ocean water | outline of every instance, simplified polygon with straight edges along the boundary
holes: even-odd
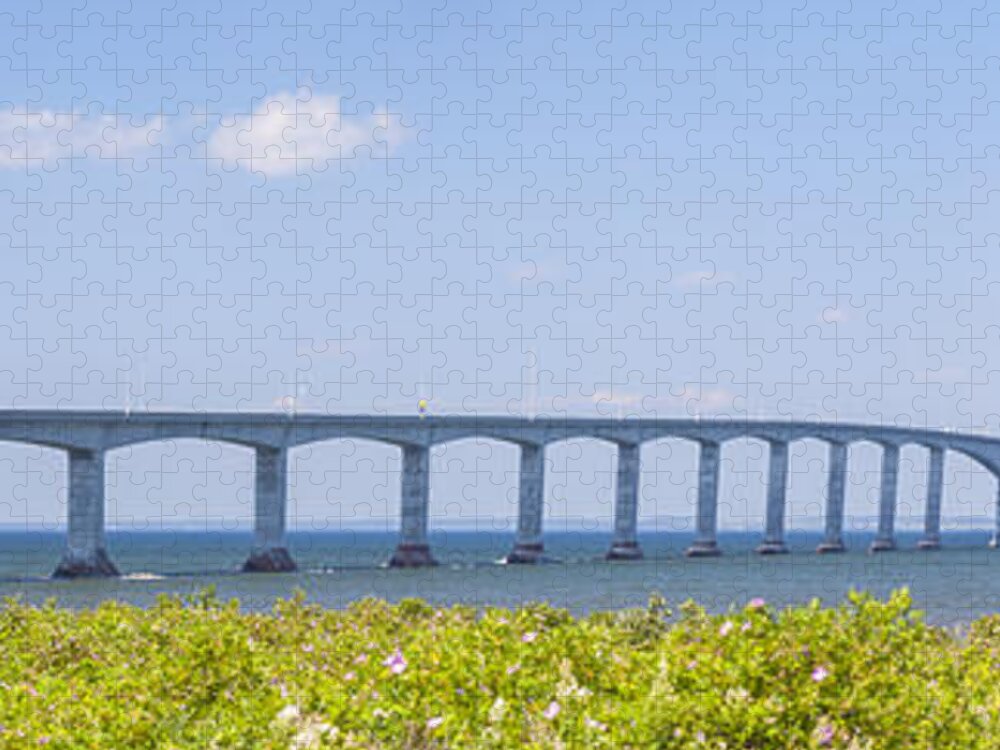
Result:
[[[0,531],[0,597],[16,596],[37,604],[52,598],[65,607],[90,607],[110,598],[146,607],[161,594],[190,594],[212,585],[221,599],[239,598],[244,608],[261,609],[301,588],[310,601],[338,609],[361,597],[372,596],[395,601],[416,595],[439,605],[453,604],[514,606],[541,600],[577,613],[645,605],[651,592],[659,592],[673,605],[692,598],[712,611],[723,611],[759,596],[778,606],[807,603],[816,597],[829,606],[842,600],[851,589],[867,590],[881,597],[902,586],[909,587],[915,603],[936,624],[960,624],[989,613],[1000,612],[1000,552],[987,548],[987,531],[945,533],[941,551],[916,551],[917,534],[898,534],[899,551],[868,555],[871,534],[847,535],[848,552],[837,555],[814,554],[821,534],[791,533],[788,538],[791,554],[765,557],[752,553],[760,534],[719,534],[723,557],[691,560],[682,556],[691,534],[669,533],[639,534],[646,557],[643,561],[609,563],[602,559],[611,538],[606,532],[547,532],[545,549],[554,561],[533,567],[496,564],[514,543],[512,534],[468,531],[435,532],[430,539],[440,566],[410,571],[383,567],[396,542],[396,534],[379,532],[292,533],[289,546],[301,570],[293,574],[249,575],[237,572],[250,547],[250,535],[222,532],[109,532],[109,551],[125,577],[113,580],[56,581],[49,578],[65,541],[61,533]]]

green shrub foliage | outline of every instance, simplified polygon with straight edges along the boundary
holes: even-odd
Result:
[[[995,748],[1000,746],[1000,616],[977,621],[962,633],[926,625],[903,590],[884,603],[858,593],[835,609],[814,605],[778,611],[759,601],[717,616],[688,603],[673,614],[657,596],[646,609],[577,617],[542,604],[515,610],[434,607],[414,599],[394,605],[369,599],[337,612],[310,605],[301,596],[280,602],[269,613],[249,613],[206,592],[195,598],[164,598],[148,610],[109,602],[86,612],[28,606],[10,599],[0,613],[0,748],[578,748]]]

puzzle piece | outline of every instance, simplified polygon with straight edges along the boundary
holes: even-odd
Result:
[[[1000,71],[991,47],[999,17],[984,3],[938,5],[830,3],[620,3],[610,10],[571,3],[526,4],[377,2],[373,4],[35,2],[0,12],[0,403],[5,409],[99,411],[129,420],[151,413],[277,412],[293,431],[307,415],[406,415],[429,431],[452,415],[546,419],[646,419],[870,425],[874,433],[833,446],[821,427],[786,444],[749,429],[716,447],[689,434],[660,433],[636,446],[595,430],[554,432],[533,465],[545,478],[539,495],[526,492],[522,445],[484,430],[429,442],[428,545],[443,567],[416,571],[380,570],[399,542],[408,479],[403,441],[350,431],[285,444],[288,544],[301,572],[271,579],[233,575],[259,532],[259,444],[153,431],[103,454],[108,549],[126,578],[88,589],[47,581],[66,544],[72,439],[25,445],[12,427],[0,456],[0,592],[86,603],[101,595],[148,601],[159,591],[193,590],[209,581],[262,606],[298,585],[335,607],[366,594],[485,604],[544,598],[581,610],[643,603],[650,589],[720,608],[756,595],[783,602],[839,599],[850,586],[911,586],[933,618],[965,617],[993,608],[1000,595],[984,544],[997,529],[997,466],[960,448],[951,434],[1000,436],[993,296],[1000,287],[995,215]],[[491,565],[517,548],[535,560],[522,507],[526,496],[541,497],[544,555],[562,564],[526,569]],[[634,481],[642,563],[603,563],[611,538],[620,553],[622,487]],[[897,478],[890,535],[900,549],[878,559],[863,555],[874,537],[885,541],[887,472]],[[882,426],[947,437],[878,442]],[[684,559],[683,552],[710,540],[723,558]],[[768,509],[776,481],[786,482],[778,518]],[[814,557],[811,550],[844,541],[846,555]],[[752,551],[762,542],[791,556],[759,558]],[[920,557],[913,545],[936,546],[938,522],[945,549]],[[842,534],[826,521],[842,508]]]

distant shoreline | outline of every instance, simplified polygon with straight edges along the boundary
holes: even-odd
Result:
[[[215,526],[198,527],[188,526],[149,528],[118,526],[109,526],[106,532],[110,535],[133,534],[150,535],[170,533],[202,534],[207,533],[238,537],[252,536],[251,528],[237,529]],[[383,535],[399,533],[391,524],[389,528],[369,526],[352,528],[330,529],[288,530],[289,536],[357,534]],[[479,527],[469,525],[432,527],[429,533],[433,535],[443,533],[490,534],[515,534],[516,521],[504,527],[486,528],[486,521]],[[57,535],[65,535],[66,527],[18,526],[0,526],[0,535],[34,533]],[[545,536],[573,535],[600,536],[612,533],[613,528],[609,525],[595,528],[587,527],[545,530]],[[638,532],[640,536],[691,536],[694,531],[685,529],[676,530],[639,527]],[[943,537],[982,533],[989,534],[994,531],[991,525],[942,530]],[[763,530],[748,530],[720,529],[717,534],[721,537],[750,537],[762,535]],[[811,536],[823,533],[823,528],[787,530],[786,536]],[[922,528],[914,526],[899,528],[895,531],[900,535],[921,534]],[[875,535],[874,529],[845,531],[848,536],[864,537]]]

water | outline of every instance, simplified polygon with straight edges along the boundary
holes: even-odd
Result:
[[[720,534],[723,558],[687,559],[681,553],[690,540],[690,534],[662,533],[639,535],[647,558],[642,562],[609,563],[601,559],[610,541],[607,532],[546,533],[546,552],[558,561],[538,566],[508,566],[495,564],[513,545],[511,534],[464,531],[435,532],[431,539],[440,567],[400,571],[381,567],[396,543],[396,534],[376,532],[291,533],[289,545],[301,569],[297,574],[247,575],[236,573],[250,546],[249,535],[221,532],[109,533],[109,545],[113,558],[127,578],[116,580],[55,581],[47,578],[57,562],[65,537],[58,533],[0,531],[0,597],[16,595],[36,604],[51,598],[66,607],[89,607],[107,598],[147,606],[161,593],[191,594],[211,585],[223,599],[238,597],[246,608],[269,608],[274,600],[302,589],[311,601],[336,609],[367,595],[393,600],[417,595],[437,604],[501,605],[510,607],[542,599],[578,613],[645,604],[651,592],[659,592],[673,604],[692,598],[715,612],[760,596],[777,605],[803,604],[818,596],[826,605],[839,602],[852,587],[884,596],[898,587],[909,586],[916,605],[936,624],[958,624],[1000,610],[1000,551],[988,550],[986,531],[946,534],[940,551],[926,552],[913,550],[919,534],[898,534],[899,551],[872,555],[865,553],[871,535],[848,535],[849,552],[841,555],[815,555],[820,534],[796,533],[789,536],[790,555],[762,557],[751,552],[760,535]]]

